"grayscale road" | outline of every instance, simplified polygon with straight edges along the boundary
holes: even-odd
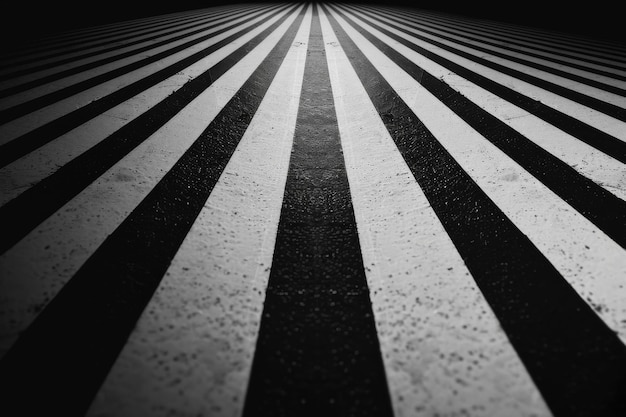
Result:
[[[618,43],[417,9],[337,3],[250,3],[199,9],[79,29],[44,38],[2,55],[0,65],[0,410],[21,410],[9,415],[118,416],[419,416],[625,416],[626,407],[626,49]]]

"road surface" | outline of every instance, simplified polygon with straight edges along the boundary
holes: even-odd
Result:
[[[624,416],[626,407],[626,50],[615,43],[417,9],[328,3],[253,3],[207,8],[98,26],[55,35],[3,54],[0,69],[0,385],[3,408],[19,415],[156,416]]]

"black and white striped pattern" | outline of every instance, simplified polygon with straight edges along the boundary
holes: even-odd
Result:
[[[175,415],[576,416],[626,416],[626,50],[618,44],[420,10],[349,4],[276,3],[223,6],[123,22],[56,35],[3,55],[0,70],[0,394],[7,410],[20,409],[24,415],[46,414],[105,416]]]

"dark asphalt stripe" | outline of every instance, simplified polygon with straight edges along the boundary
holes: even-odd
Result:
[[[4,231],[0,236],[0,253],[3,253],[76,195],[155,132],[199,95],[224,73],[230,69],[250,51],[261,42],[284,21],[297,5],[287,5],[290,9],[288,13],[258,35],[197,77],[187,83],[163,100],[82,154],[61,167],[53,174],[42,180],[0,208],[0,229]]]
[[[430,24],[431,26],[442,30],[446,27],[464,31],[464,35],[459,36],[472,37],[468,33],[473,33],[477,36],[494,40],[495,45],[522,53],[569,67],[593,73],[599,75],[616,79],[622,81],[626,81],[626,77],[615,73],[564,60],[558,58],[558,54],[556,52],[543,49],[539,47],[522,43],[508,42],[503,42],[502,35],[498,36],[491,36],[481,31],[463,30],[459,25],[449,24],[435,23]],[[547,56],[538,53],[517,49],[521,47],[528,48],[533,48],[538,51],[543,51],[551,55]],[[421,17],[412,20],[417,24],[421,25]],[[406,19],[406,15],[400,15]]]
[[[273,17],[285,11],[290,5],[284,5],[278,10],[257,22],[226,38],[167,67],[153,73],[114,92],[39,127],[5,144],[0,147],[0,168],[33,151],[106,111],[144,91],[190,66],[237,39],[264,23]],[[258,43],[264,38],[257,35],[253,41]],[[205,73],[204,78],[212,78],[209,74]],[[238,51],[245,52],[240,47]],[[264,34],[270,33],[265,29]],[[213,80],[217,77],[213,76]]]
[[[340,13],[350,24],[400,67],[473,128],[585,217],[620,245],[626,248],[626,202],[577,172],[577,171],[471,101],[442,81],[428,73],[392,48],[359,26],[344,14]]]
[[[606,154],[626,164],[626,143],[598,129],[588,125],[574,118],[511,89],[490,79],[416,45],[370,21],[370,25],[400,43],[473,83],[523,109]],[[385,48],[392,54],[400,55],[367,32],[364,32],[378,44]],[[363,31],[360,25],[359,30]],[[401,58],[406,61],[406,57]]]
[[[452,24],[460,26],[473,27],[481,33],[490,33],[497,37],[505,38],[508,43],[524,46],[554,54],[554,53],[574,59],[581,60],[594,64],[611,67],[620,70],[624,70],[624,64],[626,61],[622,59],[617,60],[620,64],[611,65],[593,59],[593,58],[600,59],[615,60],[615,54],[607,51],[606,53],[590,51],[581,51],[580,37],[569,42],[560,42],[553,40],[545,40],[551,33],[546,31],[541,32],[537,35],[528,32],[529,27],[522,27],[523,30],[516,30],[515,25],[509,24],[499,27],[494,27],[493,21],[484,21],[472,23],[466,23],[456,18]],[[575,55],[568,54],[568,52],[588,55],[590,58],[585,59]],[[555,48],[555,43],[559,43],[558,52],[547,48]],[[534,44],[529,47],[528,42]]]
[[[75,39],[70,39],[58,42],[50,42],[40,46],[24,52],[21,57],[17,56],[6,61],[0,68],[11,66],[25,65],[45,59],[50,59],[59,56],[79,52],[85,49],[95,48],[101,46],[111,45],[113,42],[118,43],[131,39],[158,31],[168,27],[181,26],[197,20],[206,19],[215,20],[225,13],[219,14],[208,14],[191,16],[180,19],[169,19],[159,22],[136,26],[131,24],[125,29],[118,29],[112,28],[104,33],[97,35],[83,35],[77,34]],[[40,54],[43,52],[51,52],[46,55],[40,55],[33,57],[34,54]],[[1,74],[1,78],[8,78],[7,74]]]
[[[387,23],[383,23],[387,26],[396,29],[416,38],[437,46],[458,56],[463,57],[486,67],[526,82],[583,105],[608,115],[622,121],[626,121],[626,109],[620,107],[570,89],[540,78],[506,66],[496,63],[484,58],[468,53],[418,34],[414,33],[407,29]],[[397,40],[403,39],[403,43],[412,43],[399,36],[394,34],[387,30],[385,33]],[[375,28],[383,28],[379,24]],[[424,48],[418,47],[421,51]],[[377,17],[376,21],[381,21]],[[453,62],[444,58],[446,61]]]
[[[366,280],[341,145],[321,30],[317,9],[314,9],[295,133],[273,258],[243,415],[247,417],[258,416],[393,416],[391,403]]]
[[[170,48],[166,50],[95,76],[58,90],[30,100],[0,111],[0,124],[6,123],[59,101],[98,85],[164,59],[178,52],[182,51],[207,40],[215,37],[229,30],[237,28],[243,24],[252,20],[258,16],[255,14],[242,21],[228,26],[211,33]],[[206,50],[215,50],[213,45],[201,51],[193,54],[188,58],[183,59],[178,62],[197,61],[196,57],[201,56],[206,56]],[[263,19],[258,23],[254,24],[233,35],[229,36],[230,42],[236,37],[240,36],[267,20]],[[216,44],[225,45],[224,41],[220,41]],[[179,62],[169,67],[175,66],[180,67]],[[217,24],[214,26],[219,26],[222,24]],[[205,30],[199,30],[200,33]],[[282,6],[283,9],[287,6]]]
[[[248,15],[248,18],[238,25],[242,24],[262,14],[275,10],[278,6],[270,8],[266,7],[251,11],[245,15],[239,14],[221,22],[209,25],[210,21],[203,21],[183,29],[178,28],[152,37],[131,42],[122,46],[115,46],[89,55],[98,55],[109,52],[158,39],[167,36],[178,33],[182,30],[188,30],[194,27],[203,26],[190,32],[182,34],[146,45],[129,51],[101,59],[54,73],[43,77],[12,86],[0,91],[0,98],[8,96],[52,82],[85,71],[151,50],[212,29]],[[72,62],[85,58],[79,57],[70,61]]]
[[[421,25],[408,23],[406,18],[395,18],[389,13],[381,14],[381,11],[370,12],[361,7],[351,8],[364,13],[368,16],[375,18],[383,16],[396,22],[435,36],[440,39],[444,39],[475,50],[485,52],[497,57],[546,72],[581,83],[618,95],[626,97],[626,90],[618,87],[585,77],[518,57],[512,56],[506,53],[495,51],[487,47],[474,45],[465,41],[456,39],[450,36],[436,33]],[[471,39],[510,51],[517,52],[513,49],[502,46],[494,42],[486,42],[466,35],[465,39]],[[529,56],[538,56],[535,54],[530,54],[523,52],[518,52]],[[443,31],[441,27],[436,28]]]
[[[428,130],[357,47],[331,15],[329,19],[342,47],[399,150],[493,311],[532,378],[555,416],[625,416],[626,410],[623,395],[626,390],[626,347],[527,238],[486,195]]]
[[[274,48],[208,127],[140,204],[102,244],[25,331],[0,362],[0,391],[3,395],[3,408],[18,410],[24,415],[33,416],[41,415],[76,416],[84,414],[126,342],[142,312],[154,293],[172,260],[206,201],[257,109],[294,39],[303,17],[301,12]]]

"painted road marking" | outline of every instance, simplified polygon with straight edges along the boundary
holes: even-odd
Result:
[[[619,106],[625,105],[622,97],[626,96],[626,90],[593,79],[595,74],[583,73],[592,77],[586,77],[562,70],[558,66],[543,65],[544,60],[537,60],[527,55],[516,53],[507,49],[497,47],[496,45],[474,41],[467,41],[464,37],[448,34],[440,30],[425,28],[409,23],[404,20],[374,13],[351,7],[350,9],[360,12],[359,14],[373,17],[380,22],[392,24],[409,32],[421,36],[423,41],[429,39],[470,54],[476,57],[503,65],[514,70],[518,70],[525,74],[530,73],[536,78],[546,79],[553,83],[613,104]],[[600,78],[596,74],[594,78]]]
[[[121,128],[101,142],[65,165],[55,172],[0,208],[0,227],[4,227],[5,233],[0,240],[0,252],[4,252],[10,245],[16,242],[92,182],[125,155],[146,139],[189,103],[193,98],[211,85],[214,80],[228,70],[252,48],[257,45],[285,19],[284,15],[280,20],[275,22],[254,38],[243,45],[230,55],[189,82],[162,101]],[[83,175],[76,175],[79,171]],[[6,222],[5,228],[2,222]]]
[[[623,247],[626,247],[626,203],[586,178],[579,175],[572,169],[561,161],[546,152],[486,112],[477,104],[460,95],[445,83],[431,75],[364,29],[356,25],[360,34],[366,37],[429,91],[487,139],[537,178]],[[600,205],[591,203],[598,197],[607,203]],[[590,193],[587,197],[584,193]]]
[[[138,60],[131,58],[124,59],[120,67],[117,63],[109,65],[111,69],[103,73],[83,80],[71,85],[19,104],[5,110],[0,111],[0,120],[7,126],[8,132],[1,128],[0,133],[15,135],[42,125],[47,121],[74,111],[78,108],[92,105],[94,101],[99,101],[102,96],[130,87],[134,81],[148,79],[148,75],[156,76],[163,73],[173,74],[172,69],[186,61],[191,61],[200,59],[219,47],[225,45],[266,20],[275,13],[262,19],[251,17],[247,19],[253,22],[242,30],[238,23],[223,25],[208,33],[194,36],[190,39],[185,39],[177,41],[172,44],[155,48],[154,53]],[[54,107],[50,109],[45,108],[52,103],[56,103]],[[12,98],[7,98],[8,103],[16,100]],[[36,119],[28,112],[39,117]],[[25,92],[28,97],[32,92]],[[68,103],[74,102],[73,107]]]
[[[457,25],[452,25],[441,22],[437,23],[414,17],[411,20],[413,28],[427,30],[433,33],[444,34],[452,38],[464,41],[471,44],[487,46],[496,50],[505,52],[510,55],[530,60],[537,63],[564,71],[571,74],[575,74],[608,84],[614,86],[624,86],[624,82],[613,78],[614,74],[602,75],[602,71],[594,71],[584,66],[578,65],[574,63],[562,61],[554,54],[543,55],[531,48],[521,48],[513,43],[504,42],[501,36],[490,36],[478,31],[469,31]],[[407,17],[395,11],[386,11],[385,16],[389,18],[398,17]],[[375,12],[381,9],[376,9],[364,8],[369,11]],[[584,46],[577,44],[578,49],[584,49]]]
[[[105,83],[104,87],[93,87],[92,89],[103,91],[110,91],[109,95],[101,96],[94,101],[90,91],[83,92],[79,98],[87,96],[87,102],[71,105],[72,100],[65,99],[58,110],[56,105],[39,111],[35,115],[43,116],[39,120],[31,114],[23,117],[0,127],[0,142],[3,146],[0,156],[3,165],[27,152],[33,147],[37,147],[41,142],[45,143],[89,120],[96,115],[130,98],[149,87],[174,75],[188,66],[201,60],[212,53],[228,45],[240,37],[257,30],[261,27],[265,28],[277,19],[277,11],[238,31],[235,27],[217,36],[214,42],[210,42],[206,45],[202,44],[195,44],[191,51],[182,50],[176,53],[178,60],[170,59],[169,65],[162,68],[155,64],[126,75],[123,88],[115,87],[115,80]],[[53,119],[54,114],[60,115],[59,119]],[[144,75],[143,79],[137,75]],[[20,149],[27,146],[26,150]],[[11,145],[7,144],[11,140]]]
[[[27,327],[44,305],[51,299],[107,237],[141,201],[172,167],[181,156],[229,101],[268,54],[288,25],[292,16],[260,44],[233,66],[232,71],[228,71],[158,130],[67,203],[54,215],[39,225],[0,258],[0,294],[11,294],[10,298],[1,300],[6,310],[1,316],[0,326],[4,335],[0,349],[4,353],[16,339],[18,333]],[[23,261],[42,250],[45,255],[30,262]]]
[[[12,78],[4,82],[0,82],[0,97],[5,97],[80,73],[97,68],[99,72],[91,72],[95,74],[105,72],[105,69],[98,68],[105,64],[148,51],[152,49],[201,32],[231,21],[241,21],[246,17],[256,13],[260,14],[264,11],[260,8],[243,15],[239,13],[220,18],[204,19],[196,23],[187,25],[189,29],[184,29],[180,26],[175,26],[167,31],[160,31],[149,37],[131,38],[133,42],[128,42],[123,45],[110,46],[106,49],[101,51],[93,51],[76,58],[72,57],[63,59],[68,62],[59,68],[59,63],[44,66],[44,69],[23,76]],[[65,83],[74,80],[70,77]]]
[[[191,80],[205,72],[207,67],[211,68],[234,52],[240,45],[236,43],[229,43],[204,58],[123,102],[107,110],[68,132],[57,137],[12,163],[0,169],[0,205],[5,204],[34,185],[109,136],[166,98]],[[272,21],[268,22],[252,30],[241,37],[239,41],[245,44],[271,25]],[[28,151],[28,144],[20,141],[28,141],[27,135],[15,144],[20,154]],[[7,154],[10,149],[2,148]],[[22,144],[24,148],[17,146]],[[232,91],[233,95],[237,88]]]
[[[593,225],[515,163],[502,155],[497,149],[484,143],[485,139],[460,119],[455,118],[445,105],[422,89],[414,79],[352,31],[348,31],[358,45],[381,72],[407,104],[481,188],[541,251],[563,276],[591,306],[598,309],[598,315],[626,342],[626,310],[623,303],[626,296],[621,277],[626,275],[626,260],[624,249],[598,230]],[[538,221],[542,213],[556,213],[546,221]],[[512,191],[511,182],[519,182],[521,186]],[[566,251],[554,249],[568,247]]]
[[[371,306],[341,146],[317,6],[313,13],[297,121],[271,268],[245,403],[244,416],[273,415],[392,416],[391,404]]]
[[[310,6],[291,48],[237,148],[172,262],[153,298],[146,308],[87,415],[114,415],[118,417],[161,414],[160,410],[171,410],[190,415],[233,416],[241,415],[261,314],[277,229],[300,97],[311,15]],[[174,366],[168,358],[179,358]],[[173,326],[163,326],[164,322],[177,323]],[[129,397],[128,391],[139,391]]]
[[[484,109],[515,130],[563,161],[580,173],[623,200],[626,200],[626,189],[623,185],[626,180],[624,176],[623,163],[593,148],[584,142],[580,141],[536,116],[516,106],[512,103],[476,85],[436,64],[424,58],[405,46],[396,44],[383,34],[373,30],[372,33],[376,34],[389,45],[434,76],[440,79],[464,96]]]
[[[473,181],[406,105],[356,46],[332,15],[329,19],[343,49],[347,51],[351,63],[404,158],[452,240],[548,405],[556,415],[568,415],[583,408],[587,413],[599,412],[598,408],[606,407],[607,412],[615,412],[621,393],[626,387],[623,371],[626,367],[626,347],[609,327],[597,317],[594,311],[567,283],[559,273],[521,231],[514,225]],[[564,379],[578,382],[565,388],[561,385]],[[552,353],[540,349],[538,345],[553,347]],[[571,348],[570,340],[581,340],[575,349]],[[564,326],[571,319],[577,326]],[[597,385],[601,374],[604,386]],[[608,350],[602,352],[597,351],[600,345]],[[537,298],[537,293],[545,294],[546,298]],[[558,306],[552,300],[553,296],[559,300]],[[596,378],[589,377],[598,371]],[[596,399],[589,402],[589,395]],[[333,8],[333,13],[341,15]]]
[[[6,407],[32,414],[54,410],[63,415],[81,415],[87,409],[161,280],[175,254],[203,206],[250,122],[292,43],[304,15],[304,8],[297,6],[302,11],[263,62],[201,135],[117,229],[111,234],[20,337],[0,363],[0,387],[7,395],[7,401],[13,399],[17,402]],[[27,390],[43,401],[24,403],[20,394]],[[46,352],[33,357],[33,353],[45,344]],[[65,384],[57,380],[63,373]]]
[[[44,48],[44,53],[29,53],[22,63],[16,63],[10,67],[11,71],[0,71],[0,79],[3,79],[3,84],[8,83],[25,76],[33,76],[35,72],[65,64],[71,64],[93,56],[137,43],[144,39],[150,39],[149,34],[154,33],[168,33],[167,26],[176,27],[189,26],[184,21],[179,22],[173,22],[166,25],[156,23],[151,30],[131,30],[128,35],[122,31],[114,31],[112,35],[103,35],[91,42],[86,39],[76,39],[66,45],[50,45]],[[199,16],[193,19],[201,23],[214,21],[222,17],[213,15],[214,16]],[[158,35],[153,37],[158,39]]]
[[[415,37],[393,28],[385,29],[371,22],[367,23],[395,40],[410,48],[429,59],[508,100],[514,102],[518,105],[567,131],[583,131],[586,137],[592,135],[586,131],[599,130],[597,142],[601,143],[612,141],[617,143],[621,150],[620,157],[623,158],[626,135],[625,123],[596,110],[587,107],[551,92],[472,61],[464,56],[461,51],[451,51],[444,45],[432,45]]]
[[[359,233],[378,331],[396,416],[451,415],[468,415],[549,416],[548,409],[454,246],[411,173],[335,37],[325,17],[322,21],[339,124]]]
[[[483,53],[515,54],[559,66],[565,75],[573,69],[624,90],[624,76],[613,75],[591,55],[613,55],[610,49],[579,48],[586,61],[549,53],[530,34],[512,28],[518,40],[510,48],[498,45],[487,21],[470,27],[486,29],[484,38],[458,19],[454,36],[449,26],[419,23],[426,13],[384,13],[385,8],[332,4],[333,16],[350,38],[336,39],[323,12],[320,17],[332,88],[319,96],[335,100],[338,134],[343,150],[362,258],[377,331],[370,333],[379,343],[395,415],[473,414],[571,416],[564,403],[580,401],[587,416],[623,414],[622,403],[610,396],[620,390],[626,319],[623,277],[626,272],[624,249],[617,244],[623,220],[608,221],[602,228],[616,234],[611,238],[583,217],[609,220],[601,211],[624,203],[626,190],[623,162],[600,150],[602,141],[616,139],[573,118],[534,115],[509,101],[528,100],[527,93],[501,90],[501,96],[476,84],[491,85],[490,74],[476,66],[477,73],[428,51],[424,56],[409,47],[417,28],[439,33],[434,40],[474,54],[477,38]],[[181,414],[238,415],[242,412],[250,372],[271,264],[286,252],[275,246],[281,207],[310,207],[282,199],[300,104],[311,8],[289,44],[266,93],[251,98],[257,110],[245,108],[228,127],[246,129],[229,160],[220,140],[207,143],[207,158],[222,158],[210,176],[215,188],[203,191],[204,205],[189,197],[199,189],[176,188],[181,184],[201,184],[206,176],[193,170],[197,163],[211,165],[211,159],[186,164],[199,145],[191,145],[208,127],[226,123],[218,116],[296,18],[294,13],[265,33],[287,10],[228,43],[227,37],[243,27],[221,34],[222,46],[196,61],[183,59],[193,53],[185,49],[167,63],[179,66],[174,74],[123,76],[117,81],[135,83],[134,90],[103,95],[98,105],[69,117],[53,117],[34,133],[20,136],[21,156],[1,148],[0,159],[9,156],[0,172],[0,212],[17,199],[23,204],[12,220],[0,215],[3,233],[30,220],[33,228],[0,253],[0,349],[17,346],[18,332],[52,334],[54,329],[41,330],[64,300],[72,300],[81,315],[67,313],[67,323],[92,320],[67,337],[56,331],[52,342],[40,343],[23,363],[35,367],[47,357],[68,355],[82,343],[101,337],[111,371],[87,375],[80,407],[91,415]],[[113,26],[61,37],[49,58],[75,69],[90,61],[93,67],[63,86],[75,85],[112,67],[105,45],[93,47],[113,37],[138,49],[149,36],[177,30],[154,41],[184,37],[193,22],[233,22],[278,11],[282,5],[252,6],[248,9],[221,8]],[[144,251],[152,239],[143,237],[153,213],[180,234],[175,240],[164,238]],[[107,316],[125,323],[117,339],[105,324],[96,335],[98,313],[124,310],[131,313]],[[340,42],[353,42],[371,63],[355,66],[360,75],[372,69],[382,76],[366,77],[364,86],[347,58],[359,60],[358,50],[343,51]],[[233,65],[220,66],[222,61],[262,32],[268,35]],[[571,336],[567,346],[520,336],[555,329],[545,340],[562,332]],[[135,144],[104,161],[99,153],[126,136]],[[540,261],[531,268],[549,271],[551,278],[525,275],[523,256]],[[31,69],[41,65],[41,48],[19,56]],[[561,348],[561,362],[547,361],[554,371],[537,371],[538,363]],[[588,379],[600,383],[584,397],[571,385]],[[82,177],[86,182],[55,203],[56,194]],[[205,89],[199,81],[183,87],[213,66],[212,80]],[[354,19],[374,46],[338,15],[337,9]],[[106,294],[121,277],[127,298]],[[49,217],[32,221],[27,215],[47,205]],[[45,91],[55,81],[31,75]],[[186,202],[197,204],[198,217],[188,216]],[[566,84],[587,96],[592,90],[581,84]],[[617,51],[610,71],[622,73]],[[34,403],[49,405],[47,399],[28,392]],[[30,102],[24,89],[12,104]],[[51,100],[48,110],[59,111],[64,102]],[[538,162],[548,160],[550,169],[542,175]],[[485,240],[495,255],[480,252]],[[509,248],[517,242],[525,248],[518,254]],[[579,43],[571,39],[560,43],[570,49]],[[375,82],[381,95],[369,100]],[[114,302],[98,309],[102,296]],[[90,351],[84,348],[75,359],[84,360]],[[580,188],[565,192],[573,180]],[[291,368],[306,369],[297,359]],[[103,276],[118,265],[121,272]],[[48,385],[64,390],[56,379]],[[559,43],[547,41],[556,52]],[[453,37],[466,33],[467,41]]]

